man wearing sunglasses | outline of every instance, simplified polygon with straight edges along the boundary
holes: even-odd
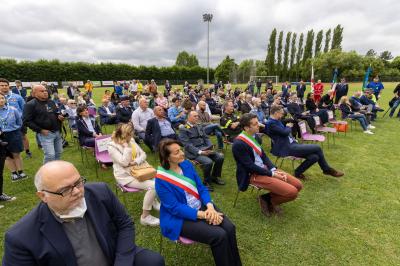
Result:
[[[63,161],[52,161],[42,166],[35,175],[36,194],[41,199],[41,203],[12,227],[5,235],[5,251],[3,259],[3,266],[14,265],[119,265],[164,265],[164,259],[158,254],[135,245],[134,241],[135,233],[133,223],[123,207],[105,183],[85,184],[86,180],[71,163]]]

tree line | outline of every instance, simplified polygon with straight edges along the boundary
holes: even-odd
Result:
[[[133,79],[148,80],[154,79],[159,82],[168,80],[173,84],[180,84],[186,80],[191,83],[195,83],[200,79],[206,80],[207,76],[207,69],[197,65],[193,66],[177,66],[177,65],[165,67],[147,66],[136,66],[120,63],[104,63],[68,62],[61,62],[57,60],[18,61],[11,59],[0,59],[0,76],[12,81],[17,79],[23,81],[57,81],[61,83],[62,81],[105,80],[129,80]],[[214,69],[210,69],[210,75],[212,79],[214,75]]]

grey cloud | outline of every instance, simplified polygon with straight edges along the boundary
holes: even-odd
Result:
[[[52,59],[57,58],[64,61],[113,62],[123,62],[138,65],[173,65],[178,53],[183,50],[196,54],[201,65],[206,65],[206,24],[202,20],[202,13],[211,12],[215,15],[210,27],[210,64],[215,67],[227,54],[238,62],[248,58],[265,60],[268,37],[274,27],[285,32],[290,31],[300,33],[312,29],[316,30],[332,28],[338,24],[344,26],[343,49],[348,50],[355,50],[363,55],[370,47],[378,51],[389,50],[394,55],[399,55],[400,49],[398,45],[400,23],[397,19],[400,3],[393,0],[381,0],[378,7],[375,1],[369,0],[363,2],[340,0],[323,1],[311,0],[306,1],[284,0],[280,1],[262,0],[245,1],[235,0],[202,1],[198,0],[189,1],[175,0],[162,2],[153,0],[141,1],[110,0],[88,1],[79,0],[61,1],[6,0],[0,7],[1,16],[0,39],[0,57],[36,60],[42,58]]]

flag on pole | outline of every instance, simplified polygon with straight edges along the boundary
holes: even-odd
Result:
[[[333,92],[331,95],[331,99],[333,99],[335,97],[336,93],[337,78],[338,76],[338,68],[335,68],[333,74],[333,76],[331,85],[331,89]]]
[[[311,92],[314,93],[314,69],[312,64],[311,71],[311,83],[310,81]]]
[[[369,77],[372,72],[372,68],[371,65],[370,65],[367,70],[365,74],[362,87],[362,91],[364,91],[368,83],[368,81]]]

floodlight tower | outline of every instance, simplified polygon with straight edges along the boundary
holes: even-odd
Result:
[[[212,20],[213,16],[213,14],[211,14],[205,13],[207,14],[203,14],[203,21],[206,22],[207,22],[207,84],[209,84],[209,25]]]

